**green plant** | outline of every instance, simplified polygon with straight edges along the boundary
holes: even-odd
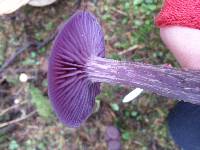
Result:
[[[38,88],[30,86],[30,91],[32,99],[31,100],[35,107],[36,107],[38,114],[42,117],[46,119],[52,118],[53,116],[52,110],[50,104],[50,103],[46,97],[45,96],[44,97],[42,93]]]
[[[11,140],[9,144],[9,150],[15,150],[19,149],[19,145],[16,140]]]
[[[134,135],[133,136],[133,132],[128,131],[124,131],[122,134],[122,139],[126,141],[131,140],[132,139]]]

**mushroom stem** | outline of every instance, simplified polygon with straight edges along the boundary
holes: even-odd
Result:
[[[133,62],[119,61],[103,58],[93,56],[89,59],[86,65],[86,71],[88,74],[88,78],[93,82],[102,82],[114,84],[119,84],[126,85],[132,87],[138,87],[148,91],[156,93],[163,96],[180,100],[197,104],[200,104],[200,71],[188,70],[181,70],[166,66],[157,66],[148,64]]]

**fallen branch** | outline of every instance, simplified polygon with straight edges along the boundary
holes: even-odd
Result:
[[[0,124],[0,128],[2,128],[9,125],[17,123],[26,119],[27,119],[35,114],[36,114],[37,111],[35,110],[36,111],[32,111],[32,112],[25,116],[11,121]]]
[[[12,106],[8,108],[3,110],[0,112],[0,116],[2,116],[6,113],[14,109],[19,107],[19,106],[24,104],[28,102],[27,101],[23,101],[18,104]]]
[[[2,73],[7,67],[13,63],[17,56],[18,56],[22,53],[30,48],[30,47],[35,46],[37,50],[38,49],[39,49],[43,47],[53,40],[55,37],[57,33],[58,32],[54,32],[52,35],[48,36],[49,37],[42,42],[39,42],[29,43],[24,46],[23,47],[16,50],[16,53],[15,53],[4,63],[0,69],[0,73]]]

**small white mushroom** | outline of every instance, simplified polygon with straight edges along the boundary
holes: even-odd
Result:
[[[121,101],[124,103],[130,102],[131,101],[138,97],[144,90],[139,88],[137,88],[135,89],[125,96],[123,100]]]
[[[27,74],[23,73],[21,73],[19,77],[19,80],[24,83],[27,82],[28,78]]]
[[[19,104],[21,100],[19,99],[15,99],[14,102],[15,104]]]

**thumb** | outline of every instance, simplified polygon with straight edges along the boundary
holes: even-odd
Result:
[[[162,8],[160,12],[156,18],[156,25],[161,28],[160,29],[160,34],[163,41],[166,45],[171,51],[182,66],[183,67],[185,67],[193,69],[200,69],[200,1],[192,0],[165,0]]]
[[[171,26],[169,27],[164,27],[160,29],[160,34],[161,38],[165,44],[170,50],[173,54],[177,60],[183,68],[198,69],[200,69],[200,30],[186,27],[175,26]]]

